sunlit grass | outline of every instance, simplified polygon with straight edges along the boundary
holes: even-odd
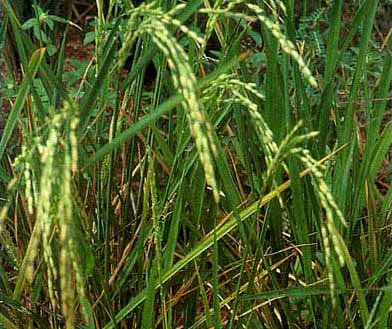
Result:
[[[392,296],[389,286],[392,258],[389,233],[392,193],[385,178],[379,175],[387,166],[392,129],[384,120],[392,76],[391,37],[375,31],[377,9],[385,3],[373,0],[348,5],[342,0],[314,3],[305,0],[298,9],[295,1],[148,1],[135,7],[129,3],[96,1],[97,14],[93,24],[85,27],[86,42],[93,42],[95,50],[74,72],[65,71],[67,35],[76,27],[53,15],[53,31],[48,23],[31,30],[23,28],[17,6],[5,0],[3,4],[5,15],[1,46],[14,48],[15,58],[4,57],[6,70],[2,75],[2,103],[9,106],[0,142],[0,244],[0,325],[10,328],[238,328],[326,327],[384,328],[390,325],[389,312]],[[359,112],[365,113],[365,128],[358,120]]]

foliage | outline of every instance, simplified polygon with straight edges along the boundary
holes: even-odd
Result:
[[[5,60],[8,70],[1,85],[2,103],[9,105],[0,142],[0,325],[9,328],[190,328],[373,327],[384,328],[390,325],[391,288],[390,215],[392,196],[386,167],[392,135],[387,104],[392,76],[391,33],[377,29],[377,9],[389,5],[379,1],[301,1],[262,1],[192,0],[185,2],[162,0],[140,2],[96,0],[96,14],[93,22],[83,30],[84,47],[93,47],[93,52],[83,60],[68,57],[66,38],[77,33],[73,20],[36,5],[35,14],[22,21],[9,0],[3,0],[5,19],[2,31],[9,31],[8,46],[15,48],[16,75],[12,61]]]

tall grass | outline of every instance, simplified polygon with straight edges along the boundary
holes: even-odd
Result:
[[[74,72],[66,55],[67,33],[75,33],[71,17],[41,16],[34,31],[24,24],[13,2],[3,0],[4,17],[0,45],[14,48],[17,55],[13,60],[3,51],[2,102],[9,105],[0,142],[0,237],[2,252],[0,260],[0,328],[245,328],[321,327],[385,328],[390,325],[391,288],[390,215],[392,195],[389,185],[388,159],[392,130],[386,120],[388,95],[392,79],[391,32],[378,29],[377,16],[385,2],[372,0],[358,2],[330,1],[252,1],[146,1],[136,6],[129,2],[96,0],[97,15],[91,27],[85,26],[86,42],[94,43],[94,51],[84,63],[73,61]]]

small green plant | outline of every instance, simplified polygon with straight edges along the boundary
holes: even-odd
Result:
[[[34,17],[29,19],[23,23],[22,28],[24,30],[32,30],[34,37],[38,41],[40,46],[46,46],[47,50],[49,56],[53,56],[57,52],[58,48],[54,45],[53,34],[55,23],[68,24],[75,26],[72,22],[60,17],[53,15],[47,13],[49,12],[44,12],[41,7],[36,5],[32,5],[34,12]]]

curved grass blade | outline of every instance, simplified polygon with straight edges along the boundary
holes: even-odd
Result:
[[[117,136],[115,138],[98,150],[94,157],[88,161],[86,167],[90,166],[99,161],[106,155],[113,151],[117,149],[127,141],[136,135],[139,131],[148,126],[153,122],[160,118],[164,114],[168,112],[181,103],[183,99],[182,95],[177,95],[172,97],[168,100],[163,103],[157,108],[150,113],[146,115],[127,129]]]

